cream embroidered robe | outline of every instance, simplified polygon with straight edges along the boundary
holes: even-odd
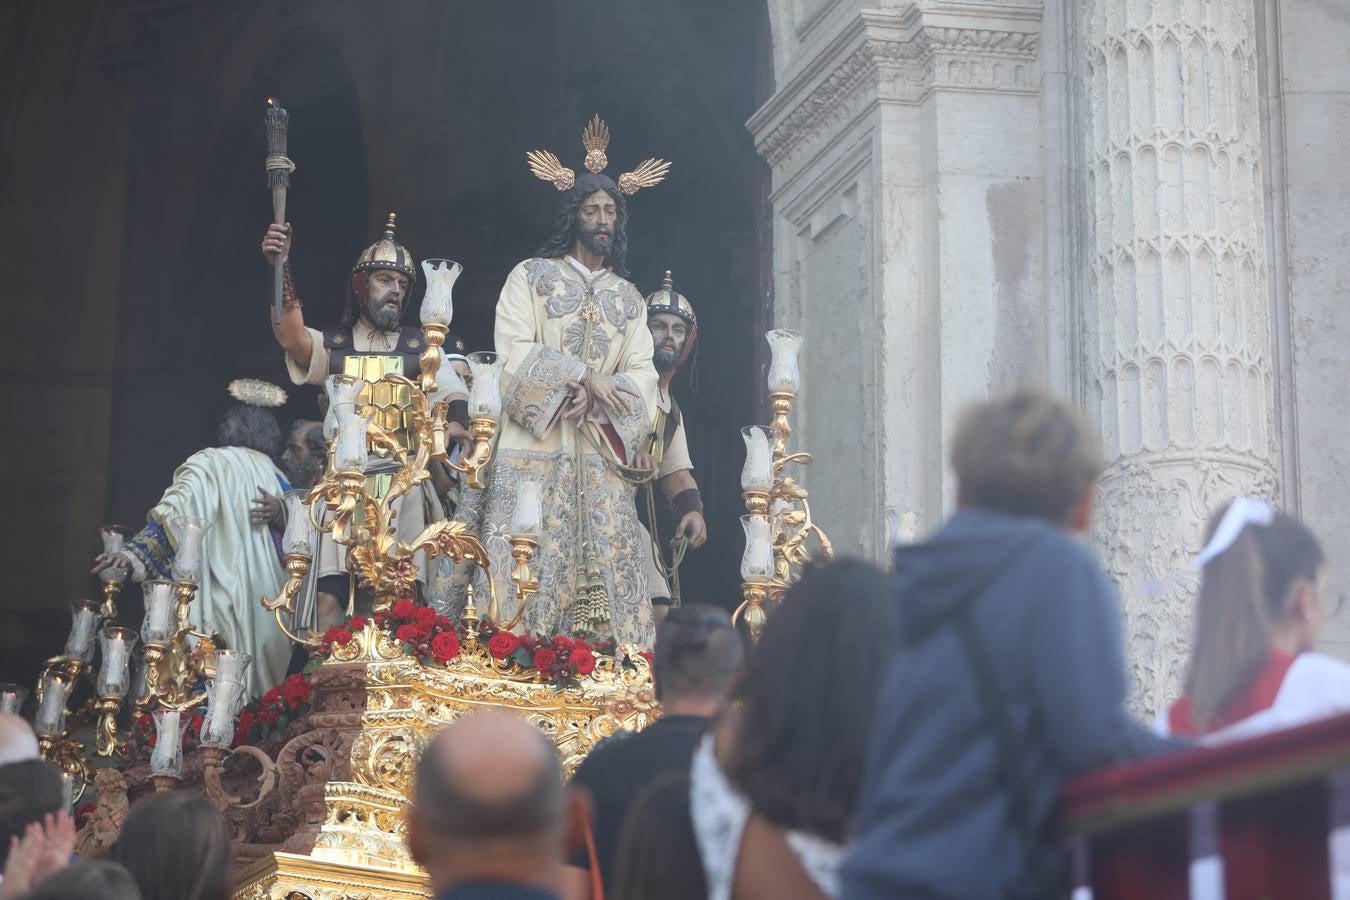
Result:
[[[457,516],[482,536],[490,555],[502,623],[511,621],[520,607],[509,578],[512,567],[509,534],[517,481],[526,476],[541,481],[542,534],[531,568],[540,582],[516,630],[528,633],[588,633],[650,648],[655,637],[647,588],[645,535],[636,516],[634,484],[620,476],[620,466],[632,459],[649,430],[656,403],[657,376],[652,364],[653,342],[644,320],[644,300],[632,284],[607,270],[586,276],[569,260],[534,258],[518,264],[506,279],[496,310],[495,349],[507,357],[501,428],[486,490],[465,491]],[[613,376],[636,392],[630,414],[613,422],[597,405],[582,425],[561,419],[568,384],[589,372]],[[608,600],[608,610],[583,604],[577,582],[587,563],[584,547],[589,541]],[[434,602],[452,616],[463,609],[462,584],[445,584],[432,592]],[[475,573],[475,603],[484,614],[488,608],[487,584]]]

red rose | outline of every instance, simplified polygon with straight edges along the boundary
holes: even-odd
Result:
[[[437,618],[437,612],[429,607],[418,607],[413,614],[413,619],[418,625],[425,626],[432,626],[435,622]]]
[[[594,656],[590,651],[582,652],[574,651],[568,659],[571,665],[576,674],[583,676],[590,674],[595,669],[596,661]]]
[[[351,618],[348,624],[352,630],[361,630],[365,628],[367,624],[367,620],[365,617],[357,616],[352,618]]]
[[[460,652],[459,640],[456,634],[452,632],[441,632],[431,643],[431,654],[439,661],[444,663],[458,656]]]
[[[437,615],[433,623],[434,627],[441,629],[452,629],[455,625],[446,616]]]
[[[252,711],[245,709],[240,713],[237,722],[236,734],[238,738],[242,740],[248,736],[252,729],[254,724],[254,715]]]
[[[560,654],[566,652],[570,652],[574,646],[573,641],[569,638],[563,635],[557,635],[552,640],[552,646],[555,651]]]
[[[640,651],[638,655],[647,661],[648,665],[653,662],[654,656],[653,652],[649,651]]]
[[[406,619],[415,616],[417,608],[411,600],[406,599],[396,602],[391,610],[392,615],[397,618]]]
[[[574,639],[572,648],[574,652],[578,652],[589,653],[593,651],[593,647],[589,643],[584,640],[578,639]]]
[[[377,613],[373,618],[375,623],[377,627],[383,627],[386,621],[386,616],[382,613]]]
[[[534,651],[533,660],[535,668],[541,671],[546,671],[557,663],[557,654],[551,649],[546,647],[542,647]]]
[[[281,686],[277,685],[267,691],[261,698],[261,705],[264,707],[274,706],[280,701],[282,690]]]
[[[280,713],[277,709],[265,708],[259,711],[259,719],[264,725],[269,726],[273,725],[280,719]]]
[[[521,646],[521,640],[511,632],[498,632],[489,639],[487,644],[490,654],[497,659],[505,659]]]
[[[520,637],[520,645],[528,651],[533,653],[540,643],[534,635],[525,635]]]
[[[290,706],[295,707],[308,702],[311,695],[312,685],[300,675],[291,675],[283,684],[283,696]]]
[[[352,640],[353,634],[340,626],[332,626],[325,632],[324,641],[330,644],[346,645]]]
[[[416,642],[418,635],[418,627],[413,624],[405,624],[399,626],[395,632],[395,636],[398,640],[411,643]]]

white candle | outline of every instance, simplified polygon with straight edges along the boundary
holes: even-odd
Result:
[[[741,519],[746,539],[740,570],[743,581],[750,582],[761,582],[769,580],[773,574],[773,561],[770,540],[770,523],[768,517],[756,515],[744,515]]]
[[[305,503],[307,491],[295,490],[287,493],[284,498],[286,507],[287,521],[282,540],[282,549],[285,554],[299,554],[312,557],[315,530],[310,517],[310,507]]]
[[[6,684],[0,687],[0,713],[14,715],[18,715],[28,692],[25,687],[15,684]]]
[[[472,375],[472,386],[469,393],[468,412],[470,418],[484,418],[497,420],[500,415],[502,406],[501,393],[501,377],[506,361],[505,356],[487,351],[479,351],[468,355],[467,359]]]
[[[217,746],[229,746],[233,741],[236,724],[236,699],[243,691],[243,683],[217,678],[211,685],[206,715],[203,724],[201,740],[204,745]]]
[[[449,325],[453,317],[452,288],[463,267],[457,262],[444,259],[428,259],[421,262],[426,278],[426,289],[420,309],[420,319],[423,324]]]
[[[771,361],[767,380],[770,393],[785,393],[796,394],[799,387],[800,377],[798,362],[798,356],[803,340],[800,334],[780,329],[766,333],[766,338],[771,348]]]
[[[236,651],[220,650],[214,652],[215,679],[219,681],[242,683],[246,669],[251,661],[250,655]]]
[[[773,480],[772,474],[771,447],[767,430],[760,426],[742,427],[742,434],[746,449],[746,457],[741,476],[741,483],[744,491],[766,491],[771,488]]]
[[[135,637],[128,640],[130,632],[125,629],[106,629],[101,637],[102,661],[96,690],[100,696],[124,697],[129,687],[129,674],[128,667],[130,646]]]
[[[60,735],[64,728],[65,710],[67,685],[62,681],[49,673],[43,676],[40,700],[34,723],[35,730],[39,735],[52,736]]]
[[[525,536],[533,537],[539,535],[541,527],[540,484],[538,480],[531,478],[522,478],[516,486],[516,503],[511,522],[511,534],[518,537]]]
[[[199,519],[189,516],[178,518],[178,544],[173,563],[173,573],[175,580],[197,584],[201,574],[203,541],[206,527]]]
[[[74,607],[72,626],[65,649],[65,656],[74,659],[79,659],[87,663],[92,659],[94,647],[94,633],[97,622],[97,611],[92,605],[81,604]]]
[[[142,640],[147,643],[162,643],[168,640],[173,630],[173,617],[175,602],[172,583],[163,579],[145,582],[144,589],[146,613],[142,628]]]
[[[161,709],[154,712],[154,716],[157,735],[156,744],[152,751],[150,762],[150,769],[153,774],[162,774],[177,775],[181,770],[181,754],[182,732],[180,728],[180,714],[178,710],[168,709]]]
[[[350,412],[343,412],[338,415],[338,429],[334,457],[334,466],[337,471],[364,471],[367,460],[367,435],[370,419]]]

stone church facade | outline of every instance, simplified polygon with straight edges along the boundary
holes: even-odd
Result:
[[[1175,690],[1184,670],[1195,576],[1189,567],[1210,510],[1238,493],[1269,497],[1305,519],[1320,536],[1333,564],[1350,559],[1350,481],[1340,461],[1350,437],[1346,335],[1350,333],[1350,176],[1340,158],[1350,130],[1350,8],[1335,0],[874,0],[769,0],[776,91],[747,124],[772,171],[773,321],[808,335],[799,440],[819,457],[807,481],[837,544],[884,556],[884,509],[916,510],[925,529],[938,523],[954,501],[945,445],[956,415],[967,402],[1019,385],[1040,386],[1073,400],[1098,428],[1108,461],[1094,539],[1122,593],[1132,681],[1140,710],[1157,710]],[[1350,623],[1331,619],[1326,642],[1334,653],[1350,649]]]

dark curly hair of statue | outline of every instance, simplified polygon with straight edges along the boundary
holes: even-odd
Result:
[[[229,409],[221,420],[219,431],[219,446],[240,446],[256,450],[276,461],[282,444],[282,433],[275,414],[269,409],[240,404]]]
[[[725,767],[730,780],[744,792],[754,810],[779,828],[804,831],[836,843],[844,843],[855,808],[876,698],[894,644],[897,625],[896,596],[890,579],[875,567],[853,559],[809,567],[769,618],[736,695],[743,705],[734,728]]]
[[[586,173],[578,176],[576,186],[563,197],[555,219],[552,234],[536,253],[537,257],[548,259],[560,258],[572,252],[577,242],[577,215],[582,202],[597,190],[602,190],[609,194],[615,203],[617,217],[614,229],[612,251],[605,261],[613,272],[623,278],[630,277],[626,264],[628,212],[625,198],[614,182],[606,176]]]

